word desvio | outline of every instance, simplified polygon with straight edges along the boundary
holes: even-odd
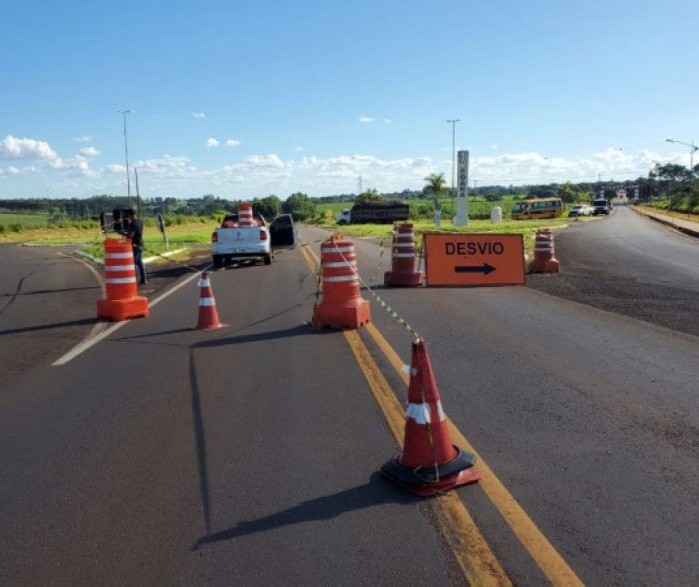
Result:
[[[444,242],[445,255],[502,255],[505,251],[505,245],[501,242]]]

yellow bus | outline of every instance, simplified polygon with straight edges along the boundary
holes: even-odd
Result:
[[[513,220],[541,219],[552,218],[559,218],[562,216],[563,204],[561,198],[543,198],[539,199],[532,199],[516,202],[513,206],[511,216]]]

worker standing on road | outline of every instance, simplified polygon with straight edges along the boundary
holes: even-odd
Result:
[[[131,241],[134,260],[134,262],[140,273],[140,284],[146,284],[146,271],[142,256],[143,246],[143,225],[133,209],[129,208],[125,214],[129,222],[128,226],[124,234]]]

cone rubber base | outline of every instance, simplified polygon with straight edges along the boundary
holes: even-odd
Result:
[[[423,285],[423,275],[420,271],[408,272],[399,272],[389,271],[384,274],[384,285],[387,286],[412,287]]]
[[[476,459],[475,455],[463,452],[459,447],[454,447],[457,453],[452,461],[438,465],[436,471],[433,466],[417,467],[407,467],[400,462],[400,455],[387,462],[380,470],[383,475],[398,485],[416,495],[426,497],[445,492],[455,488],[479,481],[482,477],[471,468],[475,463]]]
[[[229,325],[218,322],[218,323],[210,325],[203,325],[203,326],[198,324],[195,328],[197,330],[212,330],[226,327]]]
[[[340,305],[327,303],[322,303],[314,308],[313,319],[313,323],[316,328],[357,329],[370,321],[370,305],[369,301],[361,298],[357,298],[344,305]]]
[[[141,317],[147,317],[149,313],[148,297],[136,296],[122,300],[115,300],[103,299],[97,301],[97,318],[108,319],[114,321],[121,321],[132,318]]]
[[[529,268],[529,273],[555,273],[560,271],[560,262],[556,259],[542,262],[533,261]]]

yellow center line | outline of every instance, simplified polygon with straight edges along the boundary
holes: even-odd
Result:
[[[453,423],[449,419],[448,424],[452,441],[465,450],[479,456],[475,468],[483,476],[480,484],[486,494],[541,570],[554,585],[574,586],[583,584],[572,569],[560,555],[482,458]],[[345,336],[362,369],[398,443],[402,447],[403,437],[404,413],[403,408],[364,345],[364,352],[358,352],[349,340],[355,338],[361,342],[357,332],[345,330]],[[453,539],[453,532],[463,533],[462,539],[473,539],[475,535],[482,536],[456,493],[452,492],[438,497],[439,504],[445,504],[441,512],[442,525]],[[372,338],[405,383],[409,384],[409,376],[404,370],[405,363],[373,324],[369,322],[364,329]],[[472,576],[480,567],[471,559],[479,549],[480,545],[463,545],[459,550],[466,554],[461,559],[455,551],[458,561],[465,573],[467,568],[469,582],[478,582],[478,578]],[[320,265],[319,258],[309,246],[302,246],[301,249],[311,272],[315,272]],[[489,571],[484,575],[492,579],[498,575],[494,571],[502,568],[490,552],[495,567],[490,564],[488,557],[481,562]],[[458,509],[457,505],[451,503],[455,500],[460,504],[466,517],[461,521],[462,515],[455,512],[445,513],[447,509]]]
[[[451,492],[437,496],[435,503],[442,532],[449,544],[459,566],[470,585],[510,585],[512,584],[456,492]],[[355,330],[345,330],[343,333],[390,428],[399,445],[403,444],[405,418],[403,408],[369,351]]]
[[[564,585],[568,586],[584,585],[574,572],[490,468],[485,461],[449,418],[448,423],[451,440],[459,447],[478,456],[475,469],[483,476],[479,484],[525,548],[542,571],[554,585]],[[403,368],[405,363],[373,324],[369,323],[364,328],[374,340],[403,381],[408,385],[409,377]]]

